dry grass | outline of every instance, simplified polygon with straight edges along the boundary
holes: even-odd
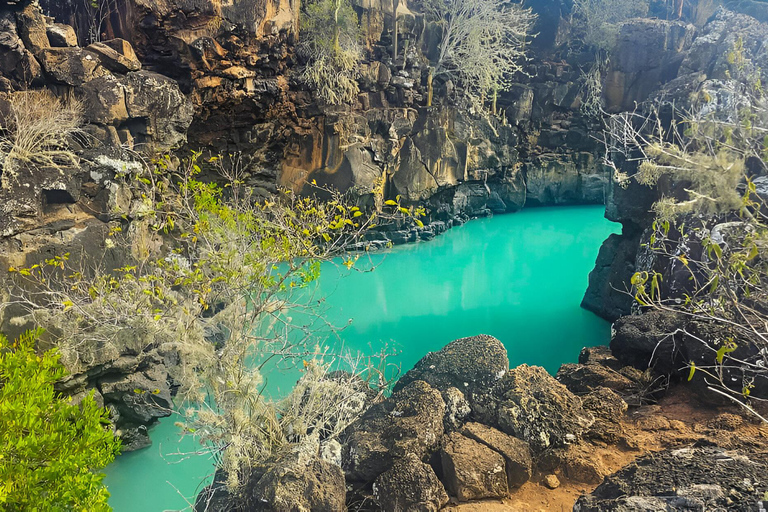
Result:
[[[10,179],[17,179],[17,170],[23,166],[60,168],[61,166],[77,164],[77,158],[69,146],[71,137],[79,133],[82,122],[82,109],[80,104],[73,100],[63,101],[46,90],[16,92],[8,97],[9,108],[4,118],[0,119],[0,160],[3,168],[3,187],[8,188]]]

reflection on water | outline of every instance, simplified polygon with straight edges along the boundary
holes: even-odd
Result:
[[[406,371],[427,352],[437,350],[456,338],[482,333],[496,336],[506,345],[512,366],[524,363],[543,366],[554,373],[562,362],[575,361],[582,346],[606,343],[610,325],[579,307],[601,242],[619,227],[603,219],[601,206],[528,209],[515,214],[474,221],[452,230],[430,242],[397,247],[385,253],[361,257],[360,268],[374,268],[370,272],[349,271],[341,265],[324,264],[321,280],[308,292],[324,300],[328,320],[337,327],[353,322],[340,333],[340,339],[330,335],[325,342],[353,350],[377,351],[386,345],[398,351],[397,360]],[[106,482],[112,494],[110,501],[116,512],[177,510],[186,508],[193,499],[202,480],[212,472],[212,462],[205,457],[186,458],[168,454],[193,451],[196,447],[190,438],[180,443],[174,418],[167,418],[152,430],[153,447],[122,456],[108,468]],[[296,381],[296,372],[270,376],[270,386],[285,389]]]

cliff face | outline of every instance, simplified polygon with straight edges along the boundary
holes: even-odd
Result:
[[[195,117],[188,134],[190,146],[219,151],[242,151],[251,158],[250,181],[271,191],[278,185],[301,189],[312,180],[355,192],[364,204],[372,202],[376,194],[388,198],[399,194],[409,202],[429,202],[435,212],[434,220],[518,210],[528,196],[533,204],[602,203],[607,176],[599,161],[599,149],[589,133],[595,127],[578,112],[583,94],[579,63],[566,61],[561,28],[567,10],[558,2],[537,2],[542,32],[535,42],[535,54],[526,76],[519,76],[519,85],[499,99],[500,116],[489,117],[458,112],[449,93],[440,107],[424,109],[426,93],[426,57],[435,51],[435,30],[418,11],[418,4],[399,3],[399,55],[392,57],[392,2],[355,2],[355,8],[366,30],[366,58],[360,69],[360,94],[355,104],[343,109],[321,105],[294,78],[301,65],[292,51],[298,35],[298,3],[284,1],[244,0],[234,2],[118,0],[102,29],[104,38],[121,37],[132,43],[144,67],[174,78],[195,106]],[[87,16],[73,4],[42,0],[43,11],[64,22],[86,28]],[[438,85],[445,91],[454,88],[450,82]]]
[[[615,111],[625,110],[627,98],[637,100],[639,112],[648,111],[643,102],[674,104],[681,111],[726,112],[730,104],[750,105],[744,92],[729,92],[723,85],[732,80],[728,70],[728,59],[738,41],[743,45],[744,58],[754,63],[766,61],[766,35],[768,31],[768,17],[763,17],[760,3],[733,2],[730,7],[744,12],[720,8],[701,29],[694,31],[692,27],[685,29],[676,23],[666,24],[657,20],[638,20],[625,24],[620,34],[620,43],[606,79],[606,95]],[[642,243],[647,242],[654,217],[651,206],[662,197],[675,197],[684,185],[663,179],[656,187],[643,186],[632,181],[626,189],[612,181],[609,187],[606,205],[606,218],[622,224],[622,234],[612,236],[603,244],[582,305],[611,321],[630,313],[633,305],[630,278],[636,271],[655,270],[663,274],[666,283],[673,283],[671,262],[659,260],[642,247]],[[746,171],[759,182],[768,171],[761,162],[752,161]],[[709,219],[702,221],[707,234],[723,220]],[[637,162],[624,162],[621,170],[631,175],[635,173]],[[649,67],[648,55],[660,56],[655,66]],[[636,95],[635,91],[651,88],[650,81],[655,83],[649,94]],[[711,99],[702,105],[696,102],[700,94]],[[768,78],[768,72],[763,69],[760,77],[763,84]],[[614,93],[625,100],[610,101]]]

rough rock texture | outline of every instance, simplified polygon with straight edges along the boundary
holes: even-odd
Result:
[[[322,512],[342,512],[346,510],[346,489],[344,475],[340,467],[318,459],[306,460],[300,453],[293,453],[279,460],[263,473],[258,480],[254,479],[247,487],[246,494],[247,510],[270,512],[293,510],[302,510]]]
[[[686,323],[685,319],[675,314],[661,311],[652,311],[642,315],[627,316],[620,319],[614,324],[611,346],[612,352],[622,363],[641,369],[655,366],[657,370],[663,373],[672,373],[680,362],[679,349],[681,337],[679,330]]]
[[[532,460],[529,447],[527,443],[497,430],[479,423],[472,422],[466,424],[461,431],[463,435],[484,445],[501,454],[504,458],[509,488],[513,489],[520,486],[529,480],[532,475]]]
[[[438,389],[458,388],[471,402],[474,396],[485,392],[496,384],[508,371],[509,365],[506,349],[502,343],[492,336],[480,335],[453,341],[437,352],[430,352],[402,377],[395,386],[396,391],[417,380],[423,380]]]
[[[768,77],[768,71],[757,63],[766,61],[765,35],[768,31],[763,4],[756,2],[731,1],[720,7],[701,28],[696,30],[682,22],[642,19],[627,21],[621,28],[618,47],[611,61],[611,68],[604,82],[605,96],[609,107],[617,111],[631,107],[635,101],[639,102],[639,112],[647,112],[644,100],[673,102],[681,110],[696,110],[704,114],[717,116],[731,110],[720,107],[737,105],[737,109],[749,106],[743,94],[729,86],[734,77],[730,69],[733,50],[739,40],[746,67],[739,72],[759,77],[764,84]],[[632,304],[630,279],[635,270],[648,270],[655,261],[640,245],[646,242],[649,235],[646,231],[653,221],[652,204],[662,196],[674,196],[680,192],[667,179],[652,188],[633,183],[626,188],[610,183],[606,206],[606,218],[623,224],[622,234],[610,236],[602,246],[582,306],[612,321],[630,313]],[[629,175],[635,174],[636,162],[620,162],[621,170]],[[767,171],[763,168],[753,168],[750,173],[759,176]],[[670,269],[654,268],[665,273]]]
[[[582,408],[581,399],[575,395],[546,372],[543,368],[522,365],[510,370],[483,400],[483,404],[477,404],[475,414],[483,422],[495,426],[504,432],[527,442],[534,453],[540,453],[547,449],[565,446],[576,441],[594,422],[592,414]]]
[[[444,440],[440,455],[442,464],[443,480],[449,493],[461,501],[465,501],[488,498],[499,498],[507,495],[508,489],[504,458],[498,453],[485,446],[458,433],[450,433]]]
[[[402,459],[395,462],[391,468],[376,479],[373,485],[374,496],[381,510],[396,512],[436,512],[446,505],[449,499],[444,487],[431,467],[423,462],[414,454],[409,454]]]
[[[688,510],[752,510],[763,499],[768,487],[764,477],[768,468],[764,460],[739,451],[728,451],[715,447],[693,447],[669,450],[643,457],[608,478],[589,495],[581,497],[574,506],[574,512],[610,511],[633,512],[656,510],[678,511]]]
[[[693,25],[682,22],[651,19],[638,19],[622,24],[618,38],[618,44],[612,55],[610,68],[604,82],[604,94],[608,110],[619,111],[631,110],[636,102],[641,103],[662,84],[675,78],[687,51],[691,46],[696,29]]]
[[[438,390],[423,381],[415,381],[395,392],[390,398],[369,408],[362,417],[347,428],[343,441],[343,467],[348,480],[370,482],[387,470],[398,460],[410,453],[422,459],[435,450],[444,432],[443,419],[445,412],[445,404]]]
[[[575,394],[580,395],[586,394],[599,388],[606,388],[611,389],[620,393],[626,393],[631,391],[636,387],[636,383],[626,376],[608,367],[598,364],[573,364],[569,363],[561,366],[556,375],[556,379]]]

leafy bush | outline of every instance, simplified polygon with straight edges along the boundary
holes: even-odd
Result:
[[[27,332],[12,343],[0,334],[0,510],[75,510],[102,511],[111,510],[107,504],[108,492],[101,482],[104,475],[95,472],[113,460],[120,446],[108,426],[108,411],[98,407],[92,395],[86,396],[79,405],[72,405],[54,392],[54,385],[64,374],[64,368],[58,363],[58,355],[54,349],[38,356],[35,351],[35,342],[40,332]]]
[[[362,55],[361,32],[357,16],[348,0],[316,0],[306,4],[301,13],[301,40],[298,46],[298,53],[308,62],[299,78],[313,90],[318,98],[332,105],[337,105],[354,102],[359,91],[357,80]]]

